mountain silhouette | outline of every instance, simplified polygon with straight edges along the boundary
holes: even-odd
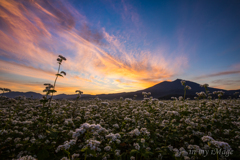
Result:
[[[146,89],[133,92],[111,93],[113,94],[100,94],[96,95],[84,94],[81,97],[81,99],[88,99],[98,97],[102,99],[119,99],[120,97],[127,98],[133,98],[135,94],[137,96],[136,100],[137,99],[143,99],[142,91],[143,92],[151,92],[151,96],[154,98],[165,99],[169,99],[172,97],[176,97],[183,96],[184,92],[183,90],[184,88],[181,84],[182,79],[175,79],[177,80],[171,82],[167,81],[164,81]],[[186,94],[186,98],[189,98],[193,99],[196,95],[197,97],[196,92],[206,91],[203,87],[200,87],[200,84],[190,81],[185,80],[187,85],[191,87],[191,90],[187,90]],[[43,95],[38,93],[32,92],[25,92],[27,93],[21,92],[10,92],[8,93],[4,93],[4,96],[6,96],[10,98],[13,98],[20,95],[24,96],[27,98],[39,99],[43,97]],[[227,98],[230,96],[234,96],[232,95],[236,92],[240,92],[240,89],[236,90],[225,90],[216,88],[208,87],[209,92],[211,93],[215,91],[224,91],[225,93],[223,97],[223,98]],[[75,99],[77,98],[77,94],[68,95],[66,94],[61,94],[53,96],[53,99]],[[216,98],[216,94],[215,97],[214,96],[212,97]]]

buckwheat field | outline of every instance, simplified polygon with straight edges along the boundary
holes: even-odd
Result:
[[[181,82],[184,87],[183,97],[172,97],[172,100],[159,100],[151,97],[151,93],[147,93],[143,92],[143,100],[135,100],[135,97],[123,99],[121,96],[118,100],[102,100],[98,98],[86,100],[81,99],[82,91],[77,90],[78,96],[75,100],[56,100],[52,99],[56,83],[58,77],[67,75],[64,71],[60,72],[60,66],[66,58],[60,55],[58,60],[59,66],[54,85],[45,84],[45,88],[46,95],[41,99],[33,99],[20,96],[13,99],[1,95],[0,102],[0,159],[42,160],[46,159],[77,160],[147,160],[174,159],[178,160],[201,159],[240,159],[240,106],[239,93],[235,93],[235,98],[225,100],[220,98],[224,92],[213,92],[218,95],[218,99],[213,99],[207,89],[208,85],[204,85],[206,92],[196,93],[196,100],[190,100],[185,97],[186,93],[191,87],[186,85],[184,81]],[[5,88],[1,88],[2,91],[10,91]]]

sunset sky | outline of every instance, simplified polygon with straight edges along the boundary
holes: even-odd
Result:
[[[118,0],[17,0],[0,0],[0,87],[23,92],[32,91],[43,94],[44,83],[53,83],[58,66],[57,59],[58,55],[64,56],[67,60],[62,63],[60,71],[64,70],[67,74],[64,78],[59,77],[56,86],[57,93],[75,94],[75,90],[80,90],[87,94],[111,93],[135,91],[149,87],[166,80],[172,81],[178,78],[192,81],[202,84],[207,83],[212,87],[224,89],[240,89],[240,0],[164,0],[158,1]]]

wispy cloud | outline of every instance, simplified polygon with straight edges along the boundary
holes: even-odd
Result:
[[[31,83],[21,83],[11,80],[13,81],[7,80],[9,81],[0,80],[1,85],[8,87],[6,88],[11,88],[12,91],[32,91],[40,93],[43,91],[43,87],[40,86],[42,85]]]
[[[224,79],[220,79],[212,81],[212,83],[226,85],[232,85],[239,84],[240,82],[240,80],[236,80]]]
[[[221,76],[235,74],[239,74],[240,72],[239,70],[232,70],[234,71],[229,71],[219,72],[211,74],[199,76],[194,78],[195,79],[203,79],[212,77]]]
[[[124,89],[129,90],[135,90],[145,88],[167,79],[179,73],[187,64],[187,57],[182,56],[167,60],[161,52],[157,53],[143,50],[139,52],[137,49],[126,49],[125,44],[118,36],[110,34],[103,28],[99,29],[95,28],[88,24],[86,17],[82,15],[72,6],[65,1],[58,1],[57,4],[52,1],[45,0],[41,1],[24,0],[20,1],[11,1],[4,0],[0,2],[0,58],[2,59],[0,65],[0,71],[28,77],[41,78],[45,79],[49,81],[53,79],[57,64],[56,59],[57,55],[61,54],[67,57],[67,61],[63,63],[64,70],[67,71],[67,76],[59,82],[66,83],[65,90],[63,86],[61,92],[72,92],[72,89],[77,87],[86,89],[87,93],[99,93],[116,92]],[[138,15],[131,12],[133,22],[138,22]],[[125,11],[129,13],[129,7],[123,2]],[[10,85],[22,86],[15,82]],[[70,90],[66,88],[70,86]]]
[[[140,22],[139,16],[135,8],[126,1],[125,0],[121,0],[121,3],[123,7],[123,12],[121,12],[122,14],[123,19],[128,19],[132,21],[136,26],[138,26]]]
[[[10,73],[18,75],[26,76],[34,78],[43,78],[48,80],[52,80],[54,77],[55,72],[52,71],[35,68],[31,66],[27,66],[22,64],[20,64],[13,62],[8,62],[0,60],[0,72]]]
[[[240,63],[232,65],[232,68],[236,70],[240,70]]]
[[[212,83],[213,87],[218,88],[230,90],[239,90],[240,88],[240,82],[239,78],[235,79],[237,78],[233,79],[227,78],[225,79],[220,79],[214,80],[210,83]]]

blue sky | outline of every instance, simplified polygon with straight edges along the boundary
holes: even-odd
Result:
[[[203,83],[207,83],[212,87],[227,89],[240,89],[240,73],[240,2],[236,0],[209,1],[205,0],[157,1],[135,1],[87,0],[81,1],[77,0],[63,1],[3,1],[0,4],[1,9],[0,14],[0,74],[1,86],[19,91],[33,91],[41,93],[44,88],[43,83],[53,83],[57,67],[56,58],[60,54],[66,57],[67,61],[62,64],[62,70],[67,71],[67,76],[59,79],[57,85],[58,93],[64,93],[73,94],[75,90],[79,89],[91,94],[125,92],[143,89],[166,80],[171,81],[177,78]]]

